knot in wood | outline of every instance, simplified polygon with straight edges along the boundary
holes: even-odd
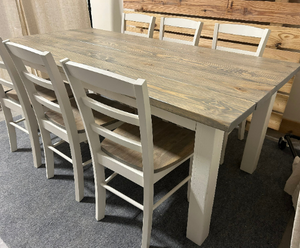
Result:
[[[236,90],[240,91],[245,92],[246,90],[240,87],[235,87]]]

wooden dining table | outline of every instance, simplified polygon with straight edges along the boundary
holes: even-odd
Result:
[[[187,228],[187,237],[200,246],[208,235],[216,185],[224,132],[230,132],[249,115],[253,114],[240,169],[252,174],[256,169],[275,97],[278,90],[294,76],[300,69],[299,64],[271,59],[238,54],[147,38],[94,29],[83,29],[14,38],[10,40],[43,51],[50,51],[62,73],[60,60],[67,57],[72,61],[82,63],[120,74],[134,79],[141,78],[146,80],[148,85],[152,114],[189,129],[195,131],[195,144],[192,168],[192,173]]]

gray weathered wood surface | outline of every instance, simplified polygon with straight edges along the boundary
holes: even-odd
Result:
[[[259,104],[270,97],[287,82],[300,69],[299,64],[265,58],[260,58],[180,44],[94,29],[87,29],[83,30],[75,30],[16,38],[10,40],[39,50],[50,51],[60,67],[59,61],[67,56],[70,60],[118,73],[134,79],[141,78],[146,79],[148,86],[152,105],[176,114],[225,131],[230,131],[240,122],[253,112]]]

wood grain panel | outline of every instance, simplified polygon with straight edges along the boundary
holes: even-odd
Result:
[[[283,87],[279,89],[279,92],[282,93],[288,94],[292,91],[291,90],[295,77],[294,77],[288,81]]]
[[[273,106],[273,111],[275,111],[283,114],[285,110],[286,106],[289,96],[284,94],[278,93],[277,94],[275,100],[275,102]]]
[[[270,128],[277,131],[279,130],[282,122],[282,117],[283,115],[279,113],[273,112],[272,111],[271,116],[268,124],[268,128]],[[246,131],[247,129],[248,131],[251,124],[252,115],[250,115],[247,119]]]
[[[145,39],[141,42],[136,42],[137,37],[133,36],[127,35],[121,40],[119,40],[118,34],[107,32],[104,40],[99,34],[99,39],[95,40],[98,49],[103,49],[103,55],[112,56],[115,52],[119,55],[114,57],[115,61],[122,60],[119,56],[124,56],[127,60],[131,58],[134,67],[139,65],[143,70],[147,69],[152,73],[157,73],[155,66],[159,71],[164,67],[164,71],[159,73],[167,73],[171,78],[178,77],[174,75],[175,65],[182,72],[186,69],[187,72],[191,68],[195,68],[195,76],[198,75],[203,78],[203,74],[212,70],[222,70],[220,75],[214,75],[214,77],[219,76],[223,78],[228,72],[230,75],[230,81],[235,80],[231,77],[237,76],[235,70],[243,70],[247,71],[253,69],[253,60],[256,61],[257,59],[250,56],[221,52],[222,56],[218,57],[219,51],[213,51],[209,49],[200,50],[195,47],[167,42],[163,42],[152,39]],[[265,68],[259,68],[259,70],[255,70],[255,74],[238,74],[239,81],[246,80],[251,80],[254,82],[263,82],[266,84],[274,85],[272,81],[280,80],[279,76],[291,69],[285,66],[288,65],[281,61],[268,60]],[[73,31],[68,33],[71,39],[75,39],[81,33]],[[89,36],[87,32],[85,36],[81,35],[80,39],[81,43],[89,41]],[[244,58],[242,63],[237,63],[236,59],[241,59],[241,55]],[[218,63],[223,63],[224,69],[219,68]],[[109,52],[105,48],[109,45],[111,49]],[[120,55],[117,50],[124,50]],[[166,60],[170,65],[165,64]],[[79,48],[84,51],[84,47]],[[125,66],[130,66],[127,62]],[[146,67],[143,65],[152,65]],[[225,53],[227,56],[223,57]],[[56,46],[54,43],[52,46]],[[203,68],[203,71],[199,71]]]
[[[271,34],[268,41],[264,56],[269,58],[296,62],[300,62],[300,53],[282,50],[278,50],[278,48],[283,49],[294,49],[299,50],[300,46],[300,29],[294,28],[282,27],[282,25],[273,25],[275,26],[256,24],[250,24],[250,25],[262,28],[267,28],[271,29]],[[279,114],[284,112],[289,96],[286,94],[290,93],[292,85],[294,79],[292,79],[280,89],[274,103],[273,110],[276,111],[270,121],[269,126],[277,130],[278,130],[281,121],[279,119],[283,116]],[[199,45],[204,47],[211,48],[211,40],[213,33],[215,23],[232,23],[232,21],[224,21],[214,20],[192,17],[183,17],[188,19],[205,22],[203,28]],[[258,40],[254,38],[225,35],[219,38],[226,40],[234,40],[245,44],[240,44],[227,42],[218,43],[222,46],[241,49],[249,51],[255,51],[256,47],[248,45],[244,43],[258,44]],[[175,27],[166,27],[166,35],[171,38],[173,38],[191,41],[193,32],[188,29],[179,29]],[[167,14],[149,13],[143,12],[143,14],[151,15],[156,17],[156,31],[153,37],[158,39],[160,23],[160,18],[164,16],[166,17],[170,16],[175,17],[177,16]],[[143,31],[143,27],[137,27],[135,31],[139,32]],[[215,5],[219,5],[220,1],[212,3]],[[238,22],[233,23],[244,24],[239,22]],[[173,4],[177,2],[174,0]]]
[[[189,130],[181,128],[169,122],[166,122],[156,117],[152,118],[153,134],[153,157],[154,169],[156,172],[180,161],[184,158],[192,154],[194,147],[194,141],[195,133]],[[106,138],[101,144],[101,149],[106,153],[123,162],[128,163],[135,168],[140,170],[143,166],[142,159],[142,153],[133,150],[118,144]],[[124,124],[113,131],[114,133],[135,141],[141,142],[139,127],[127,124]]]
[[[207,17],[231,19],[249,21],[286,24],[295,25],[300,25],[299,4],[297,3],[286,3],[263,1],[224,0],[215,1],[201,0],[187,0],[183,1],[179,0],[161,0],[157,1],[149,0],[124,0],[124,8],[133,9],[141,11],[147,11],[176,14]]]
[[[271,30],[270,36],[268,40],[267,47],[271,48],[290,49],[300,50],[300,29],[296,28],[277,26],[264,25],[258,24],[251,24],[253,23],[247,25],[249,25],[260,28],[267,28]],[[191,20],[200,21],[204,23],[202,31],[201,36],[213,38],[213,32],[215,23],[223,23],[225,24],[232,23],[244,25],[245,23],[233,21],[215,20],[200,18],[182,17]],[[155,29],[159,31],[160,23],[160,17],[179,17],[174,15],[153,13],[141,12],[137,12],[139,13],[151,16],[155,16],[156,20]],[[167,27],[165,30],[179,33],[192,34],[194,33],[188,29],[181,29],[174,27]],[[251,43],[255,44],[257,39],[246,37],[248,38],[238,36],[234,38],[237,41],[247,43]],[[142,27],[146,28],[148,25],[138,25],[138,27]],[[127,9],[126,13],[135,13],[132,11],[128,11]],[[135,23],[130,23],[133,25]],[[226,34],[224,37],[226,38]]]
[[[287,61],[294,62],[298,63],[300,60],[300,53],[288,51],[283,50],[273,49],[267,47],[264,52],[263,57],[274,59]],[[228,47],[241,49],[249,51],[255,51],[256,47],[255,46],[239,44],[235,43],[228,42],[224,42],[220,41],[219,44],[224,46],[228,46]],[[165,33],[166,38],[167,37],[189,41],[193,41],[193,37],[191,36],[181,34],[169,33]],[[199,42],[199,46],[205,47],[207,48],[211,48],[212,43],[212,39],[207,39],[202,37]],[[130,30],[128,31],[143,33],[147,32],[147,30],[138,28],[131,27],[127,29]],[[154,31],[153,38],[155,39],[159,39],[159,33],[158,31]]]
[[[266,47],[264,52],[263,57],[273,59],[285,61],[287,61],[299,63],[300,59],[300,53],[275,49],[270,48]],[[224,46],[232,48],[236,48],[249,51],[256,51],[256,47],[254,46],[240,44],[221,41],[217,43],[221,45],[222,46]],[[213,40],[200,38],[199,46],[208,47],[206,48],[211,48],[212,42],[212,41]]]
[[[92,29],[87,30],[66,31],[60,33],[14,38],[13,41],[42,50],[48,50],[52,52],[58,66],[61,58],[68,57],[74,61],[86,64],[121,74],[133,78],[145,78],[147,82],[152,105],[170,112],[228,132],[250,114],[258,103],[271,95],[285,83],[294,73],[300,69],[297,64],[229,53],[224,56],[225,52],[151,39]]]
[[[274,106],[274,110],[278,111],[283,113],[285,108],[288,97],[286,95],[279,97],[280,95],[277,96]],[[228,92],[228,88],[224,89],[225,88],[219,86],[219,85],[215,87],[218,87],[222,92],[222,90],[228,94],[235,96],[239,95],[239,92],[235,91],[232,91],[232,93]],[[157,64],[158,68],[155,70],[159,73],[160,68],[164,66],[161,64]],[[192,39],[191,37],[185,36],[181,36],[181,38]],[[185,79],[189,80],[188,79],[190,78],[185,75],[184,74],[184,79],[182,76],[182,80]],[[178,78],[180,78],[180,74],[179,77],[176,73],[174,74],[173,71],[169,73],[171,73],[176,76]],[[176,36],[176,39],[178,35],[173,34],[172,37]],[[251,85],[251,87],[258,87],[255,85]],[[126,44],[126,45],[128,49],[130,45]],[[133,52],[135,47],[131,47]],[[247,90],[253,90],[249,88],[249,84]],[[211,44],[209,40],[209,46],[208,46],[209,48]],[[278,119],[276,123],[280,123],[278,121]],[[152,71],[149,73],[153,73]],[[271,125],[274,126],[274,124]],[[216,90],[215,88],[214,90]],[[157,34],[158,36],[158,33]],[[276,127],[277,129],[277,126]]]
[[[296,135],[300,136],[300,123],[286,119],[283,119],[279,130],[280,132],[285,134],[286,133],[294,133],[292,134]]]

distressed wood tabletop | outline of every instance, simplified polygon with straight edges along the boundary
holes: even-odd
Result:
[[[84,29],[21,37],[10,40],[39,50],[51,52],[58,66],[61,67],[59,61],[66,57],[73,61],[108,70],[134,79],[141,78],[146,79],[148,86],[152,105],[159,108],[224,131],[230,131],[250,114],[265,100],[269,98],[300,70],[299,64],[288,62],[244,55],[174,43],[95,29]]]

